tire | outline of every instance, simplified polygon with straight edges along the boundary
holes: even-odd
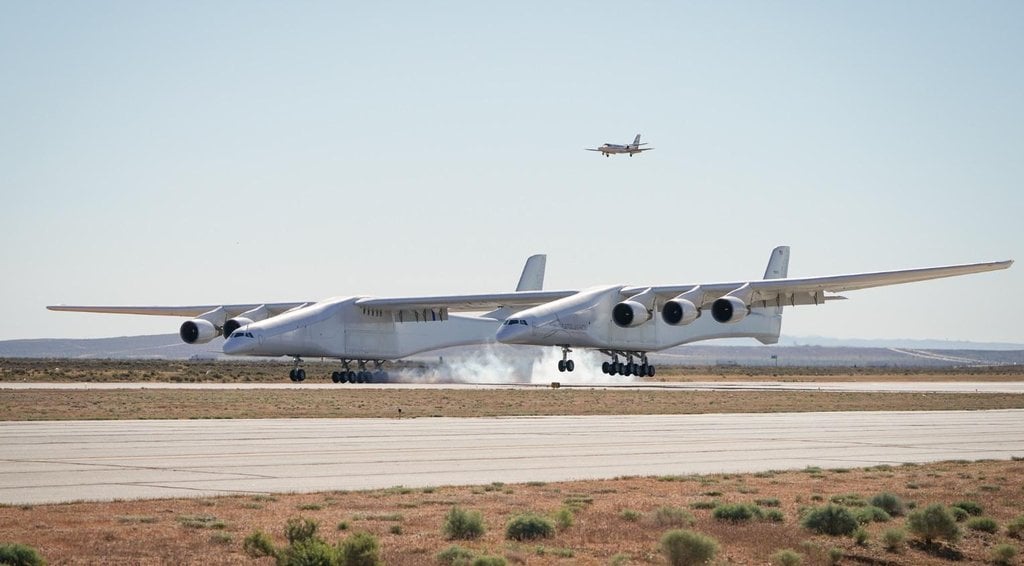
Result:
[[[297,381],[296,376],[296,369],[291,369],[289,375],[289,379],[293,382]]]
[[[300,382],[304,381],[306,377],[304,369],[300,368],[296,371],[296,382]]]
[[[568,372],[573,372],[574,370],[575,365],[573,360],[567,360],[565,365]]]
[[[558,371],[561,372],[565,372],[566,370],[566,362],[563,360],[559,360],[558,365],[557,363]]]
[[[602,365],[602,371],[605,375],[610,373],[610,367],[609,369],[610,363],[608,362],[603,362]]]
[[[331,377],[332,382],[335,383],[339,383],[340,380],[338,372],[332,372]]]
[[[654,377],[655,375],[655,366],[651,365],[648,370],[648,377]]]

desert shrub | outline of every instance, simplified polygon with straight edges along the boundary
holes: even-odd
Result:
[[[474,556],[473,551],[457,545],[452,545],[438,553],[435,557],[437,561],[447,565],[456,566],[470,564]]]
[[[966,527],[971,530],[995,534],[999,529],[999,525],[994,519],[987,517],[975,517],[968,520],[966,524]]]
[[[979,504],[973,501],[966,500],[954,503],[953,506],[958,507],[969,513],[970,515],[975,516],[980,516],[983,512],[983,507]]]
[[[901,528],[891,528],[884,531],[882,535],[882,540],[886,550],[893,552],[897,552],[901,549],[905,539],[905,531]]]
[[[266,556],[276,556],[277,552],[270,538],[266,533],[257,530],[248,536],[243,540],[243,550],[250,558],[258,558]],[[0,563],[4,562],[0,559]]]
[[[466,511],[456,506],[451,509],[445,518],[443,526],[443,532],[448,539],[470,540],[481,537],[485,532],[485,528],[482,515],[479,511]]]
[[[392,525],[389,529],[389,533],[396,535],[401,535],[403,531],[401,525]]]
[[[833,496],[829,499],[834,504],[850,507],[862,507],[867,505],[867,502],[860,494],[853,493],[849,494],[842,494]]]
[[[992,562],[998,566],[1008,566],[1013,563],[1013,560],[1017,553],[1017,549],[1013,545],[1007,544],[1001,544],[993,548],[990,557]]]
[[[332,566],[338,563],[337,553],[336,549],[317,537],[312,537],[296,541],[280,551],[277,562],[279,566]]]
[[[770,509],[766,511],[765,510],[763,518],[767,521],[772,522],[784,522],[784,515],[782,511],[778,509]]]
[[[550,538],[554,533],[554,526],[551,521],[543,517],[533,514],[523,514],[514,517],[510,520],[506,528],[506,538],[520,541],[541,538]]]
[[[619,514],[620,518],[627,521],[631,522],[635,522],[639,520],[642,514],[634,510],[628,509],[623,509]]]
[[[783,549],[771,555],[771,564],[775,566],[798,566],[802,564],[802,556],[798,553],[789,549]]]
[[[828,550],[828,559],[830,565],[836,565],[840,564],[845,555],[842,549],[837,547],[833,547]]]
[[[1010,521],[1007,526],[1007,533],[1010,537],[1017,538],[1024,538],[1024,514]]]
[[[660,547],[669,564],[673,566],[680,566],[701,565],[709,563],[715,556],[719,549],[719,544],[715,539],[692,531],[676,529],[666,532],[661,538]]]
[[[574,514],[571,508],[564,506],[556,512],[554,517],[556,525],[559,530],[566,530],[574,524]]]
[[[779,507],[781,504],[780,500],[776,498],[767,498],[765,499],[759,499],[755,500],[755,504],[762,507]]]
[[[933,504],[924,509],[911,513],[908,517],[907,526],[910,531],[925,542],[930,543],[936,539],[943,539],[953,543],[960,539],[960,530],[953,516],[947,508],[940,504]]]
[[[866,545],[870,537],[869,532],[863,527],[859,527],[853,532],[852,537],[854,541],[857,545],[862,546]]]
[[[721,521],[727,521],[736,523],[743,522],[762,517],[763,513],[760,508],[752,505],[744,504],[723,504],[715,508],[712,514],[715,519]]]
[[[891,520],[891,516],[884,509],[871,505],[870,505],[854,510],[854,514],[859,523],[865,524],[873,522],[886,522]]]
[[[663,527],[686,527],[690,525],[694,522],[694,516],[687,511],[679,507],[663,506],[654,510],[650,515],[650,519],[656,526]]]
[[[337,547],[337,557],[341,564],[348,566],[376,566],[381,564],[379,543],[376,537],[369,533],[361,532],[350,535]]]
[[[870,501],[870,505],[883,509],[891,516],[899,516],[905,514],[905,505],[901,498],[891,493],[885,492],[875,495]]]
[[[720,504],[717,500],[703,500],[701,501],[697,501],[690,504],[690,508],[698,510],[705,509],[713,509]]]
[[[0,564],[15,566],[41,566],[47,564],[35,548],[27,545],[14,543],[7,543],[5,544],[0,544]]]
[[[949,507],[949,509],[954,518],[956,522],[962,522],[969,518],[970,514],[962,508],[955,506]]]
[[[293,544],[314,538],[319,525],[316,521],[299,517],[293,518],[287,520],[284,531],[285,536],[289,544]]]
[[[836,505],[829,505],[812,509],[803,517],[802,525],[806,528],[821,534],[826,534],[835,536],[852,534],[858,527],[858,521],[848,508]]]

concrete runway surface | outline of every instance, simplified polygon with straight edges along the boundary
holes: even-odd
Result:
[[[840,392],[902,392],[925,393],[977,393],[1024,394],[1024,381],[996,382],[776,382],[741,381],[720,382],[710,381],[689,382],[643,383],[628,381],[590,383],[567,380],[558,382],[564,388],[607,389],[611,390],[722,391],[817,391]],[[255,389],[280,390],[311,389],[315,390],[374,389],[441,389],[464,390],[493,389],[530,389],[551,387],[551,382],[535,383],[401,383],[379,384],[337,384],[309,381],[302,383],[232,383],[106,382],[0,382],[0,390],[54,389],[65,390],[183,389],[218,390]]]
[[[1024,410],[931,412],[848,412],[771,414],[389,419],[316,419],[17,422],[0,422],[0,503],[17,504],[125,498],[183,497],[238,493],[298,492],[379,488],[401,485],[412,487],[606,478],[627,475],[657,475],[797,469],[808,466],[845,467],[961,459],[1024,457]]]

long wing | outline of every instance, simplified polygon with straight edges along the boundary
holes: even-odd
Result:
[[[577,290],[553,290],[551,291],[532,291],[480,294],[407,297],[366,298],[356,301],[357,305],[368,308],[378,308],[386,310],[444,308],[454,311],[477,311],[494,309],[507,306],[524,307],[534,306],[576,294]]]
[[[216,309],[223,307],[228,318],[240,315],[245,312],[262,306],[266,306],[271,316],[279,314],[296,307],[314,303],[310,302],[299,302],[256,304],[213,305],[177,306],[82,306],[60,305],[46,306],[48,310],[55,311],[114,314],[191,317],[196,317]]]
[[[707,304],[722,296],[747,286],[750,292],[749,304],[761,303],[772,305],[803,304],[817,304],[832,297],[825,294],[950,277],[1006,269],[1013,264],[1012,260],[901,270],[800,278],[771,279],[707,284],[671,285],[646,287],[626,287],[620,292],[625,296],[630,296],[650,289],[659,296],[669,298],[698,287],[703,291],[703,304]]]

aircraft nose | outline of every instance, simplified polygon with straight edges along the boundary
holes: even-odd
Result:
[[[518,320],[510,320],[500,327],[496,335],[497,342],[512,344],[525,343],[531,334],[531,330],[529,326],[524,324],[520,324]]]

